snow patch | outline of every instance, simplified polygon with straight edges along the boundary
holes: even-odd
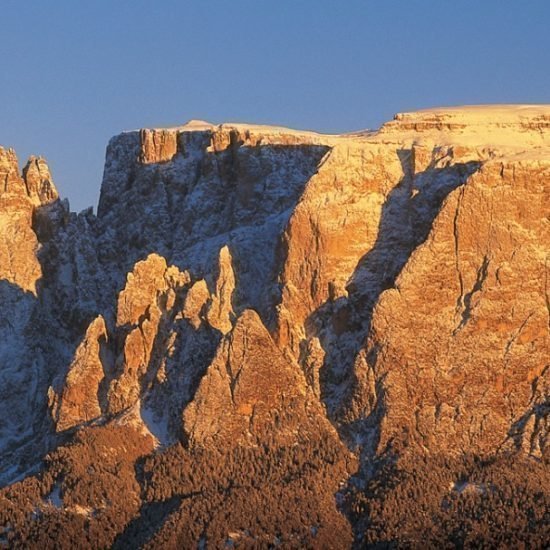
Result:
[[[472,493],[483,494],[487,492],[487,487],[483,484],[478,484],[470,482],[467,480],[457,480],[451,484],[451,490],[456,492],[460,494],[467,494]]]
[[[153,438],[155,448],[167,446],[174,443],[175,439],[170,432],[167,419],[155,411],[144,405],[140,399],[134,405],[123,413],[117,420],[117,424],[130,426],[136,429],[143,435]]]
[[[167,420],[156,412],[144,406],[141,406],[140,411],[142,421],[148,432],[155,440],[158,446],[167,446],[174,442],[174,438],[171,436]]]
[[[61,494],[61,488],[59,483],[56,483],[53,488],[49,495],[47,495],[44,499],[45,502],[53,506],[58,509],[63,509],[64,505],[63,500]]]

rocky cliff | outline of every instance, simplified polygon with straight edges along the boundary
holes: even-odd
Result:
[[[76,214],[59,198],[44,159],[31,158],[20,175],[14,151],[0,149],[0,293],[5,312],[0,321],[0,545],[62,547],[224,547],[316,547],[457,545],[543,545],[548,539],[548,375],[550,304],[549,276],[550,106],[493,106],[402,113],[378,131],[331,136],[272,127],[193,121],[181,127],[127,132],[113,138],[108,145],[99,208]]]

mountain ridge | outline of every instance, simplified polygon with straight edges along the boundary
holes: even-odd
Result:
[[[0,326],[0,362],[3,382],[0,433],[0,538],[11,545],[54,544],[57,525],[76,536],[82,548],[122,544],[183,545],[304,545],[346,547],[394,541],[398,545],[519,541],[538,546],[548,535],[541,512],[549,496],[542,488],[548,457],[548,243],[550,239],[547,208],[550,185],[550,106],[486,106],[401,113],[376,132],[328,135],[262,126],[194,121],[179,127],[125,132],[109,140],[97,216],[90,210],[75,215],[58,196],[45,160],[31,158],[21,176],[14,152],[0,148],[0,292],[7,314]],[[528,501],[529,514],[511,522],[503,497]],[[419,525],[414,513],[439,518]],[[458,491],[469,483],[491,491]],[[108,482],[118,470],[118,495]]]

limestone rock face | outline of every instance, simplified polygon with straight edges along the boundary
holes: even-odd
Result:
[[[312,425],[324,418],[319,404],[308,387],[298,364],[287,359],[273,341],[257,314],[251,310],[246,310],[240,316],[230,334],[222,341],[213,360],[201,381],[193,400],[183,413],[184,430],[193,444],[228,445],[256,444],[264,439],[273,437],[284,440],[295,440],[299,431],[313,432]]]
[[[0,148],[0,179],[1,185],[0,189],[3,195],[13,194],[17,195],[24,191],[24,182],[19,172],[17,156],[13,149],[8,149]]]
[[[25,182],[19,173],[18,162],[14,151],[0,148],[0,180],[2,186],[0,190],[0,274],[3,280],[16,285],[25,291],[36,292],[36,282],[41,276],[41,268],[37,258],[38,241],[32,227],[33,204],[28,194]]]
[[[210,294],[207,283],[204,279],[195,282],[190,288],[185,297],[181,314],[195,329],[198,329],[203,321],[204,317],[204,309],[210,298]]]
[[[101,354],[101,346],[107,342],[107,329],[103,318],[100,316],[90,324],[83,341],[76,350],[74,359],[68,371],[60,401],[59,409],[55,413],[57,430],[61,431],[66,429],[92,420],[101,416],[102,411],[100,403],[100,386],[105,377]]]
[[[174,303],[175,297],[175,292],[178,288],[186,285],[190,282],[189,275],[167,265],[166,260],[158,255],[152,254],[142,261],[136,264],[133,271],[128,274],[126,285],[119,295],[117,309],[117,326],[131,326],[139,324],[143,317],[148,315],[148,311],[152,305],[160,306],[161,302],[165,302],[167,306]],[[163,301],[159,296],[165,295]]]
[[[350,275],[363,255],[375,242],[383,204],[386,196],[403,176],[403,169],[396,151],[382,149],[376,146],[345,142],[334,147],[314,177],[309,181],[303,196],[293,213],[283,236],[286,255],[280,277],[283,289],[279,318],[279,337],[282,346],[289,345],[297,355],[299,343],[306,335],[308,317],[328,300],[334,301],[348,297],[346,288]]]
[[[225,334],[232,328],[232,318],[234,315],[232,303],[232,296],[235,289],[235,278],[233,268],[231,263],[232,259],[228,247],[224,246],[220,251],[219,260],[219,272],[211,302],[206,315],[209,325]]]
[[[174,309],[180,290],[190,282],[188,273],[179,271],[176,267],[168,267],[164,258],[152,253],[147,259],[137,263],[133,271],[128,276],[126,286],[119,296],[118,301],[116,323],[117,334],[122,351],[117,360],[116,369],[117,373],[108,390],[109,412],[118,413],[130,407],[139,400],[143,380],[149,370],[160,357],[154,357],[159,339],[166,338],[165,326],[174,314]]]
[[[23,170],[23,175],[26,185],[28,195],[35,206],[40,206],[48,204],[58,199],[58,194],[56,189],[52,182],[52,178],[46,161],[40,157],[31,157]]]
[[[168,130],[151,130],[143,129],[140,133],[140,161],[145,164],[170,161],[177,151],[177,132]]]
[[[4,312],[0,319],[0,486],[0,530],[0,541],[16,546],[49,543],[48,533],[78,526],[97,547],[247,546],[350,547],[353,528],[356,547],[390,543],[406,547],[462,545],[542,547],[547,492],[541,489],[549,455],[549,278],[550,106],[483,106],[399,114],[378,131],[330,136],[275,127],[193,121],[181,127],[125,132],[109,141],[97,216],[90,209],[77,215],[58,197],[46,161],[32,156],[20,175],[14,151],[0,148],[0,295]],[[122,472],[122,479],[133,498],[130,506],[111,491],[108,480]]]
[[[428,451],[459,453],[466,449],[486,454],[503,444],[537,407],[537,388],[546,386],[549,341],[546,280],[548,273],[548,248],[540,244],[550,242],[550,229],[545,208],[550,198],[550,163],[517,160],[489,161],[447,198],[425,243],[416,250],[398,278],[394,288],[383,293],[375,309],[372,328],[366,352],[377,377],[384,380],[381,391],[386,410],[379,444],[381,448],[401,438]],[[544,439],[536,445],[538,454],[544,451]]]

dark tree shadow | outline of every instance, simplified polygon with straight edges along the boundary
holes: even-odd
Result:
[[[141,548],[153,538],[171,514],[177,511],[184,497],[177,496],[165,501],[152,502],[143,504],[139,511],[139,515],[130,522],[122,533],[117,536],[112,546],[113,550],[121,550]]]

